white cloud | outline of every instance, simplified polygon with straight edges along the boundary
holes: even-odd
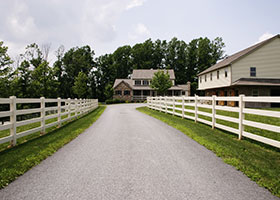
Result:
[[[255,43],[258,43],[268,39],[274,36],[274,35],[268,32],[265,33],[259,37],[257,42]]]
[[[145,0],[132,0],[128,3],[130,4],[127,4],[126,9],[128,10],[135,7],[142,6],[144,4]]]
[[[151,36],[151,34],[148,28],[142,23],[138,23],[134,28],[132,32],[129,33],[129,38],[133,40],[137,40],[146,39],[146,38]]]
[[[132,8],[143,5],[146,0],[85,0],[81,1],[71,0],[51,0],[47,1],[29,0],[10,0],[1,2],[0,13],[0,37],[9,48],[10,55],[14,57],[20,53],[24,53],[24,49],[28,44],[36,42],[39,46],[42,44],[51,43],[52,47],[51,51],[55,51],[61,44],[65,46],[66,50],[75,46],[89,45],[96,50],[100,49],[116,40],[118,36],[118,23],[123,13]],[[147,33],[147,28],[139,26],[136,34],[143,34]]]

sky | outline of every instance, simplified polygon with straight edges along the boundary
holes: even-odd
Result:
[[[114,52],[118,47],[126,45],[132,45],[143,42],[151,37],[153,41],[157,39],[164,40],[169,40],[175,37],[188,43],[193,39],[201,37],[207,37],[212,40],[217,37],[222,37],[226,46],[225,50],[228,56],[258,42],[280,33],[280,0],[166,0],[0,0],[0,41],[4,41],[4,45],[9,47],[8,53],[13,58],[24,52],[27,45],[35,42],[39,45],[50,45],[50,55],[48,59],[51,63],[55,61],[55,52],[60,45],[64,45],[66,51],[73,47],[88,45],[95,51],[95,57],[108,53]]]

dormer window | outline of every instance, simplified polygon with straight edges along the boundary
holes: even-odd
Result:
[[[212,73],[210,73],[210,81],[212,81]]]
[[[200,76],[200,83],[202,83],[202,76]]]
[[[225,70],[225,75],[226,79],[228,75],[228,70],[226,68]]]
[[[217,71],[217,79],[219,79],[219,71]]]
[[[250,76],[252,77],[256,77],[256,67],[250,67]]]
[[[205,74],[205,82],[207,82],[207,74]]]
[[[135,85],[141,85],[141,80],[135,80]]]

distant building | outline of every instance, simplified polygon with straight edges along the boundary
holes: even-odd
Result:
[[[119,99],[129,101],[144,101],[149,96],[157,96],[157,92],[150,87],[150,84],[155,72],[159,71],[158,70],[149,69],[145,69],[141,70],[133,70],[132,74],[131,79],[116,79],[113,87],[114,91],[113,99]],[[169,75],[172,82],[172,87],[168,89],[168,95],[171,96],[179,96],[184,95],[189,96],[190,94],[190,83],[187,85],[175,85],[175,77],[174,70],[165,70]]]
[[[199,90],[204,90],[206,96],[216,95],[219,96],[238,96],[239,94],[243,94],[247,96],[280,96],[280,34],[273,37],[227,57],[223,60],[212,66],[199,74],[198,77],[199,82],[198,85]],[[255,107],[270,106],[270,104],[261,104],[249,103],[245,105]],[[227,103],[222,101],[218,103],[221,105]],[[229,103],[234,106],[234,101]],[[279,106],[280,105],[272,104],[273,105]]]

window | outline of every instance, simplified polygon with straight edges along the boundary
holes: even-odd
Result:
[[[217,79],[219,79],[219,71],[217,71]]]
[[[205,83],[207,80],[207,74],[205,74]]]
[[[115,95],[122,95],[122,91],[120,90],[116,90],[115,93]]]
[[[141,80],[135,80],[135,85],[141,85]]]
[[[200,83],[202,83],[202,76],[200,76]]]
[[[256,77],[256,67],[250,67],[250,76],[252,77]]]
[[[149,85],[149,81],[147,80],[143,80],[143,85]]]
[[[212,81],[212,73],[210,73],[210,81]]]
[[[259,91],[257,89],[253,89],[252,92],[252,96],[259,96]]]
[[[228,70],[227,72],[228,69],[225,69],[225,75],[226,79],[228,75]]]
[[[124,93],[124,95],[130,95],[130,91],[129,90],[125,90]]]

